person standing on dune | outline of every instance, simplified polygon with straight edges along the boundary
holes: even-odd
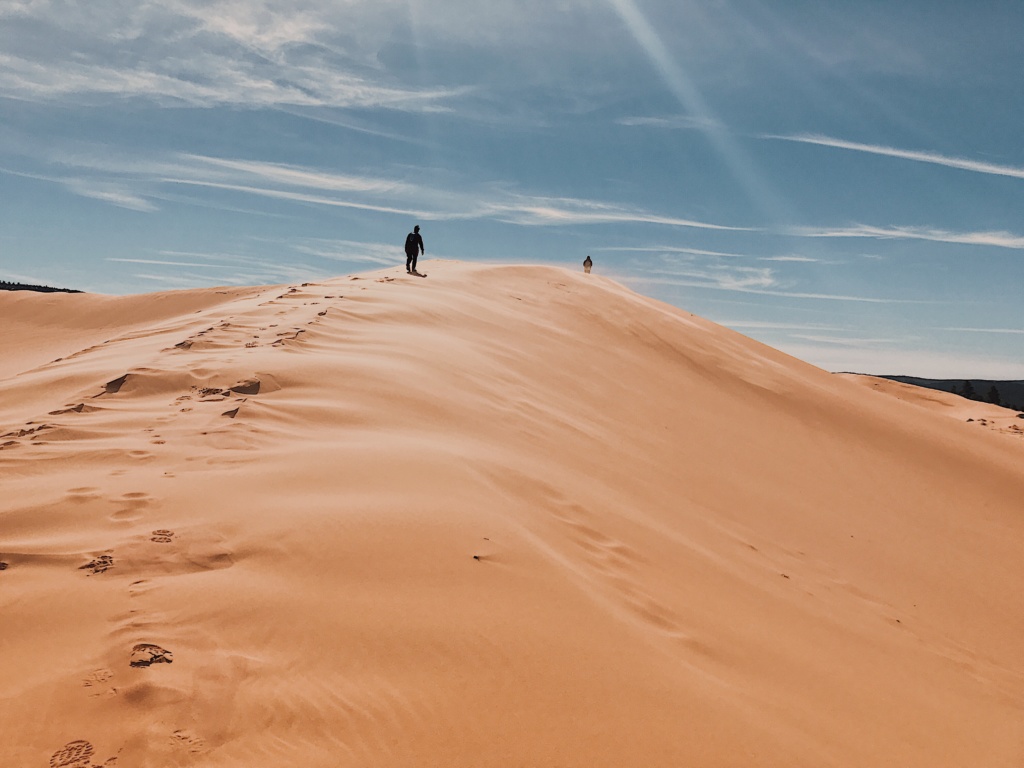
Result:
[[[592,265],[593,263],[591,257],[587,255],[583,263],[585,273],[588,274],[591,272]]]
[[[419,232],[420,228],[417,224],[409,235],[408,233],[405,244],[405,250],[407,258],[407,273],[411,274],[416,273],[416,266],[418,255],[425,252],[423,241]]]

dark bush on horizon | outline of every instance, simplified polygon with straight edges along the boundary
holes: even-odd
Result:
[[[14,283],[0,280],[0,290],[16,291],[23,290],[48,293],[58,292],[75,293],[80,293],[83,291],[72,289],[52,287],[48,286]]]

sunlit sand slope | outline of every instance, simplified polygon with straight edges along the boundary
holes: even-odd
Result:
[[[177,292],[138,297],[0,295],[0,620],[0,753],[4,766],[93,766],[580,766],[976,766],[1018,768],[1024,759],[1024,440],[1009,439],[814,368],[695,316],[642,297],[605,278],[558,269],[431,262],[424,280],[397,269],[301,286]]]
[[[975,427],[997,432],[1018,439],[1024,438],[1024,415],[1015,410],[976,400],[972,400],[950,393],[873,376],[854,374],[837,374],[865,387],[877,390],[906,402],[967,423],[973,423]]]

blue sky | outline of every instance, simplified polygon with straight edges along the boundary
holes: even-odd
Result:
[[[0,277],[116,293],[307,280],[399,263],[405,232],[420,223],[429,257],[577,265],[589,252],[598,272],[828,369],[941,377],[1024,378],[1024,144],[1021,140],[1024,7],[1018,0],[820,3],[800,0],[522,0],[507,5],[450,0],[89,0],[0,0]]]

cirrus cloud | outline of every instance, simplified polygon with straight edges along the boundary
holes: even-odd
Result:
[[[813,238],[870,238],[886,240],[893,239],[920,240],[943,243],[988,246],[1012,249],[1024,249],[1024,235],[1003,231],[958,232],[934,228],[903,226],[882,227],[858,224],[854,226],[830,228],[798,227],[790,229],[787,233],[795,236]]]
[[[937,165],[980,173],[1024,179],[1024,167],[999,164],[959,157],[949,156],[933,152],[902,149],[889,146],[860,143],[816,134],[776,135],[764,134],[761,139],[787,141],[855,151]]]

